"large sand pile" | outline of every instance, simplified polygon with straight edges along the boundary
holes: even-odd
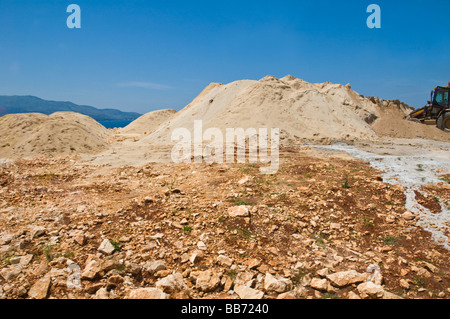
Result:
[[[329,82],[313,84],[291,76],[278,79],[269,75],[258,81],[250,80],[236,81],[225,85],[212,83],[192,102],[151,134],[141,140],[141,143],[160,144],[170,144],[172,131],[177,128],[186,128],[193,132],[194,120],[203,120],[203,131],[212,127],[221,129],[224,135],[226,128],[280,128],[281,144],[289,144],[301,141],[310,141],[317,142],[374,140],[384,136],[410,138],[424,138],[448,141],[450,136],[436,128],[404,120],[404,116],[412,111],[410,107],[398,101],[387,101],[372,97],[365,97],[353,91],[349,85],[333,84]]]
[[[284,142],[290,142],[298,140],[326,141],[331,140],[351,140],[372,139],[377,137],[370,124],[380,116],[379,109],[375,103],[351,90],[350,86],[328,83],[312,84],[291,76],[280,79],[268,76],[258,81],[248,80],[237,81],[226,85],[212,84],[198,97],[169,121],[160,126],[157,130],[142,140],[144,142],[162,144],[170,143],[171,131],[177,128],[189,128],[192,132],[194,120],[203,120],[203,128],[217,127],[225,132],[225,128],[279,128],[281,132],[281,137]]]
[[[110,134],[108,130],[91,118],[81,114],[70,112],[58,112],[48,116],[43,114],[34,113],[22,114],[14,114],[6,115],[0,118],[0,157],[16,158],[21,157],[27,158],[42,155],[54,155],[56,156],[78,154],[93,154],[103,151],[109,147],[106,141]]]
[[[172,117],[177,111],[170,109],[165,109],[163,110],[159,110],[147,113],[143,115],[131,123],[127,126],[123,128],[119,129],[120,134],[129,134],[146,135],[150,133],[156,129],[160,124],[166,121]]]

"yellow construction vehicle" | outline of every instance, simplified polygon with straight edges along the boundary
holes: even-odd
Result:
[[[449,99],[450,91],[450,83],[449,81],[448,86],[444,87],[437,86],[431,93],[431,99],[425,107],[418,109],[412,112],[412,113],[405,117],[409,120],[414,121],[425,123],[424,121],[435,120],[438,128],[446,132],[450,132],[450,103]]]

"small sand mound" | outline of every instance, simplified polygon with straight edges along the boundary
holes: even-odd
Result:
[[[170,109],[166,109],[162,110],[159,110],[147,113],[137,119],[131,123],[127,126],[119,130],[119,134],[133,134],[146,135],[152,132],[162,123],[166,121],[172,117],[177,111]]]
[[[43,114],[32,113],[22,114],[12,114],[4,116],[0,118],[0,157],[16,158],[21,157],[28,158],[42,155],[59,156],[81,154],[94,154],[105,150],[108,146],[106,141],[110,134],[109,131],[93,119],[87,116],[81,114],[70,112],[58,112],[48,116]]]

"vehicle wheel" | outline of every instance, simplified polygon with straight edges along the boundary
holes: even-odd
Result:
[[[437,123],[437,127],[442,130],[446,132],[450,133],[450,112],[445,112],[445,113],[441,115],[438,119]]]

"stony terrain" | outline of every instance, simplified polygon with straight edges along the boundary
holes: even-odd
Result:
[[[280,79],[268,76],[258,81],[242,80],[226,84],[212,83],[181,111],[163,110],[148,113],[122,129],[108,130],[90,118],[74,113],[4,115],[0,121],[0,298],[76,298],[85,299],[98,298],[260,299],[321,298],[450,298],[448,235],[449,237],[450,183],[447,160],[449,135],[432,126],[403,120],[410,108],[401,102],[363,96],[352,90],[350,85],[311,83],[289,76]],[[193,129],[193,120],[201,120],[205,128],[280,128],[280,168],[275,175],[262,175],[257,164],[205,164],[178,164],[171,161],[171,132],[177,128]],[[343,141],[373,153],[369,162],[344,154],[319,146],[333,141]],[[400,169],[385,176],[390,165]],[[409,186],[400,183],[406,179]]]
[[[378,172],[362,161],[349,158],[315,157],[308,146],[297,148],[282,148],[280,169],[276,175],[261,175],[256,164],[190,164],[152,163],[137,167],[91,166],[70,158],[1,161],[0,168],[0,298],[234,298],[450,298],[450,252],[431,239],[430,234],[416,225],[417,216],[405,210],[405,197],[402,187],[384,183]],[[437,194],[448,205],[450,198],[450,175],[442,175],[442,182],[426,186],[428,194]],[[422,196],[419,202],[433,211],[436,207],[435,198]]]

